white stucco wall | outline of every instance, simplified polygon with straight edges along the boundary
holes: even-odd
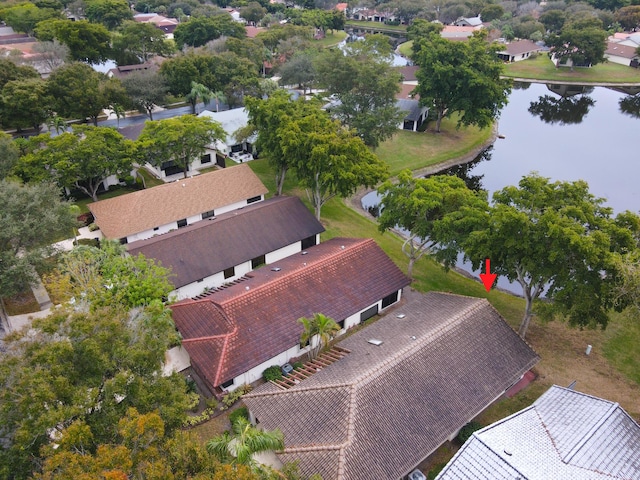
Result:
[[[147,239],[159,234],[167,233],[170,231],[178,229],[177,221],[175,221],[170,223],[163,225],[157,227],[157,229],[150,229],[127,236],[127,242],[130,243],[135,241]],[[187,226],[198,221],[202,220],[201,214],[187,217]]]
[[[177,289],[171,292],[171,295],[175,295],[176,299],[180,300],[193,297],[202,294],[205,290],[222,286],[223,284],[231,282],[251,271],[251,261],[248,261],[234,267],[235,271],[235,275],[226,279],[225,280],[223,272],[217,272],[205,278],[199,282],[193,282]]]
[[[623,65],[626,66],[630,66],[631,60],[631,59],[626,58],[613,55],[605,54],[604,57],[610,62]]]

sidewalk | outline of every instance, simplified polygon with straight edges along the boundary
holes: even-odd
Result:
[[[102,240],[103,236],[100,230],[93,231],[89,231],[89,227],[81,227],[78,234],[75,239],[72,238],[55,243],[53,246],[60,250],[69,251],[73,248],[75,240],[86,239],[97,239]]]

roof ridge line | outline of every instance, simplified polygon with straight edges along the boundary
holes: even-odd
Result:
[[[269,392],[250,392],[243,397],[250,398],[257,398],[262,397],[277,396],[285,394],[300,393],[319,390],[323,390],[335,388],[351,387],[355,384],[352,382],[343,382],[334,384],[317,386],[317,385],[308,386],[301,388],[297,388],[299,384],[289,389]]]
[[[344,443],[342,444],[318,444],[310,446],[300,447],[293,447],[285,448],[282,452],[286,454],[287,453],[312,452],[317,451],[334,450],[338,450],[344,448]]]
[[[620,406],[617,402],[612,402],[608,410],[583,436],[563,458],[561,459],[564,463],[569,464],[573,458],[582,448],[593,436],[598,429],[607,421]]]
[[[397,364],[397,359],[407,356],[413,350],[417,350],[423,347],[423,342],[414,342],[409,344],[403,348],[398,350],[392,355],[388,357],[382,362],[365,371],[354,383],[362,384],[367,383],[388,369],[392,365]],[[455,315],[451,316],[448,320],[433,331],[425,335],[425,340],[429,338],[433,340],[438,338],[455,326],[461,318],[464,318],[474,311],[479,309],[488,303],[482,299],[478,298],[473,303],[462,310]]]
[[[282,276],[269,279],[265,282],[250,289],[254,292],[269,288],[274,284],[293,277],[309,267],[316,268],[321,263],[333,260],[344,252],[349,251],[356,251],[361,248],[370,241],[375,243],[373,239],[367,238],[362,239],[353,239],[357,241],[347,247],[343,245],[344,249],[340,248],[336,249],[336,251],[327,253],[326,256],[319,257],[313,261],[311,265],[307,265],[305,261],[292,270],[285,272]],[[246,291],[239,290],[236,294],[227,298],[220,302],[220,306],[231,303],[247,293]],[[333,237],[336,238],[345,238],[343,237]]]
[[[223,365],[225,364],[224,359],[225,359],[225,355],[229,341],[230,335],[237,331],[237,324],[232,333],[223,337],[225,338],[222,350],[220,356],[221,361],[219,361],[214,378],[214,385],[218,385],[223,382],[220,382],[220,377]]]
[[[355,428],[355,411],[357,410],[356,393],[356,389],[355,384],[350,385],[349,402],[349,406],[346,418],[347,418],[347,431],[345,437],[345,442],[343,442],[343,448],[340,449],[337,468],[338,478],[342,478],[344,474],[346,459],[345,448],[352,443],[353,435]]]
[[[505,459],[497,452],[481,439],[477,434],[477,432],[473,432],[472,437],[479,441],[482,445],[486,447],[489,452],[490,452],[502,462],[511,468],[518,473],[518,475],[522,477],[521,480],[528,480],[528,477],[511,463]]]

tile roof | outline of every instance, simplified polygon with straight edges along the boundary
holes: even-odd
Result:
[[[243,398],[247,406],[266,429],[280,428],[284,433],[285,449],[280,458],[285,461],[298,460],[303,475],[318,473],[325,479],[351,479],[386,480],[403,476],[514,383],[539,360],[538,356],[504,321],[486,300],[432,292],[424,295],[414,292],[405,292],[405,301],[381,319],[337,344],[351,353],[286,391],[270,383],[262,385]],[[328,454],[334,459],[330,465],[321,460]],[[369,338],[383,341],[379,346],[369,344]]]
[[[243,164],[214,171],[124,195],[92,203],[87,206],[94,216],[96,223],[106,238],[121,238],[211,210],[236,203],[249,198],[267,193],[267,189],[253,172],[248,165]]]
[[[171,279],[174,286],[178,288],[242,263],[274,251],[325,231],[323,226],[297,197],[284,197],[280,196],[211,218],[165,234],[128,244],[127,249],[131,255],[142,254],[146,257],[159,261],[164,267],[171,268],[173,275]]]
[[[302,328],[297,319],[320,312],[339,321],[362,310],[390,294],[408,285],[410,281],[371,239],[335,238],[308,249],[304,254],[293,255],[271,265],[252,271],[245,280],[213,292],[198,300],[184,300],[171,306],[174,321],[183,338],[183,345],[190,354],[194,368],[203,372],[205,381],[214,388],[298,344]],[[223,325],[213,327],[212,322]]]
[[[605,55],[615,56],[632,59],[638,57],[637,48],[632,46],[625,45],[621,45],[615,42],[608,42],[606,50]]]
[[[562,479],[567,480],[588,480],[611,479],[630,480],[640,478],[640,426],[616,403],[554,385],[531,406],[475,433],[438,476],[438,480],[503,480],[518,478],[533,480]]]
[[[512,42],[506,45],[504,49],[497,53],[504,53],[515,56],[523,54],[523,53],[539,51],[543,49],[535,43],[529,40],[520,40],[518,41]]]

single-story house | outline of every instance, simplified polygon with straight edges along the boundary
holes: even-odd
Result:
[[[474,17],[461,17],[456,20],[453,25],[460,27],[481,27],[483,23],[480,16]]]
[[[275,365],[282,365],[306,353],[310,347],[300,345],[300,338],[303,328],[298,319],[322,313],[334,319],[344,331],[375,315],[401,299],[402,289],[411,282],[372,239],[334,238],[318,245],[246,274],[243,278],[194,299],[183,300],[170,306],[175,324],[182,337],[182,345],[190,356],[192,368],[212,392],[218,394],[258,380],[266,368]]]
[[[529,40],[517,40],[519,41],[511,42],[505,45],[505,49],[497,53],[498,57],[505,62],[515,62],[527,59],[534,53],[542,51],[542,47]]]
[[[427,106],[421,106],[419,99],[409,98],[399,99],[396,102],[396,107],[406,114],[402,122],[399,126],[400,129],[411,131],[417,131],[427,118],[429,109]]]
[[[633,66],[637,67],[640,55],[637,53],[639,46],[632,46],[621,44],[623,43],[608,41],[604,56],[608,61],[627,66]]]
[[[169,18],[156,13],[138,13],[133,16],[134,21],[141,23],[151,23],[157,28],[163,31],[166,39],[173,39],[173,33],[175,29],[180,22],[175,18]]]
[[[405,291],[404,300],[380,319],[336,344],[343,357],[292,385],[284,386],[275,382],[267,382],[242,397],[253,421],[266,430],[278,428],[284,433],[285,449],[277,455],[282,462],[297,462],[302,475],[320,474],[324,480],[385,480],[402,478],[447,440],[454,438],[459,430],[505,392],[539,361],[538,355],[526,344],[485,299],[432,292],[425,294]]]
[[[616,32],[610,39],[623,45],[630,46],[637,48],[640,47],[640,32]]]
[[[567,480],[630,480],[640,478],[640,426],[619,404],[559,386],[553,386],[532,405],[508,417],[474,433],[440,473],[435,480],[510,480],[518,478],[530,480],[562,479]]]
[[[239,165],[232,167],[214,171],[120,196],[91,203],[88,207],[104,237],[110,239],[119,239],[123,244],[148,238],[181,228],[204,219],[240,208],[253,203],[262,201],[268,190],[247,165]]]
[[[360,9],[354,8],[352,13],[353,19],[358,20],[365,21],[378,22],[383,23],[387,21],[394,21],[396,18],[392,11],[379,12],[374,9]]]
[[[320,233],[325,230],[305,205],[296,197],[277,196],[221,215],[212,216],[181,229],[128,244],[127,249],[131,255],[143,254],[146,258],[153,258],[172,271],[171,281],[175,288],[170,297],[180,299],[197,296],[207,290],[234,281],[261,265],[273,263],[320,243]]]
[[[217,112],[206,110],[199,114],[200,117],[205,116],[220,123],[225,132],[227,132],[227,136],[225,141],[217,140],[214,145],[209,145],[207,153],[214,155],[216,151],[228,156],[241,163],[252,160],[254,151],[253,143],[255,142],[256,136],[254,135],[248,139],[244,140],[240,140],[236,138],[236,132],[240,129],[247,126],[249,120],[248,115],[248,111],[244,108],[239,108]]]
[[[483,27],[461,26],[449,25],[445,25],[440,34],[441,37],[451,40],[466,40],[473,35],[473,32]]]

